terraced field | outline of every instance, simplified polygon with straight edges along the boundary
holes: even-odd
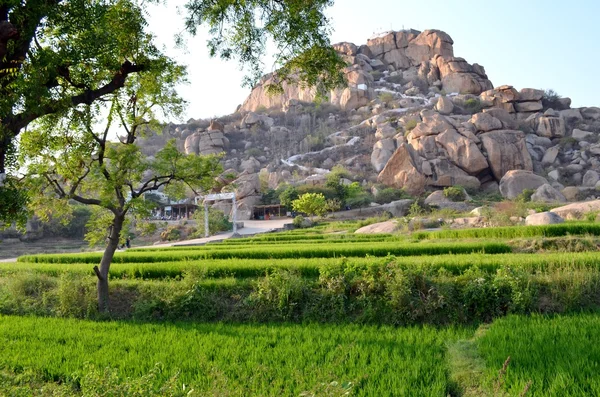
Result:
[[[358,235],[319,228],[230,240],[205,246],[131,250],[118,254],[110,271],[112,312],[109,319],[96,313],[93,265],[99,261],[99,254],[32,255],[20,257],[17,263],[0,263],[0,395],[136,395],[187,395],[193,387],[192,395],[397,395],[418,396],[503,395],[570,396],[599,394],[600,385],[594,374],[600,362],[600,352],[594,345],[600,318],[595,314],[600,305],[600,252],[595,249],[600,229],[596,224],[569,223],[550,227],[524,227],[458,231],[420,232],[409,235]]]

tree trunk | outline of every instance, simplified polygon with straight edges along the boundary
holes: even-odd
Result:
[[[120,236],[124,221],[125,215],[115,215],[108,240],[107,246],[105,250],[99,267],[93,267],[98,279],[97,284],[98,308],[101,313],[105,313],[109,311],[109,295],[108,276],[110,267],[114,254],[118,247]]]

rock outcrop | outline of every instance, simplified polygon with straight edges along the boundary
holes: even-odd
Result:
[[[405,30],[381,34],[360,45],[344,42],[333,45],[347,64],[345,70],[348,86],[329,92],[328,101],[315,104],[315,90],[284,82],[282,95],[266,95],[267,85],[275,81],[275,75],[265,75],[236,113],[216,120],[189,120],[187,124],[170,126],[164,135],[178,137],[180,149],[188,153],[203,154],[222,153],[224,168],[240,174],[239,181],[219,180],[219,187],[240,186],[242,210],[251,215],[251,207],[259,202],[261,184],[256,182],[260,172],[264,188],[276,189],[281,183],[323,185],[327,174],[338,164],[347,169],[353,179],[367,188],[379,183],[417,194],[450,186],[459,186],[487,193],[501,193],[504,197],[514,199],[526,189],[533,190],[532,200],[552,203],[579,200],[591,200],[600,197],[600,128],[600,107],[570,109],[570,98],[550,98],[542,90],[504,85],[494,88],[482,66],[468,63],[454,54],[453,41],[447,34],[438,30]]]

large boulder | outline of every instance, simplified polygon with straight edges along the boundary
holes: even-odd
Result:
[[[260,181],[259,175],[256,173],[244,173],[239,176],[236,180],[234,180],[230,186],[234,187],[233,191],[234,191],[236,195],[236,199],[240,200],[246,197],[260,195],[261,186]],[[228,188],[223,190],[229,190]]]
[[[544,212],[528,215],[525,220],[525,224],[529,226],[545,225],[563,223],[564,219],[557,214],[552,212]]]
[[[388,233],[392,233],[398,230],[399,226],[397,221],[391,220],[389,221],[381,222],[365,226],[356,230],[354,234],[367,234]]]
[[[410,145],[405,144],[401,144],[388,161],[384,168],[378,176],[378,182],[398,188],[403,188],[408,192],[412,194],[420,194],[426,185],[426,178],[419,170],[416,165],[417,155]]]
[[[533,171],[533,165],[531,157],[528,151],[524,135],[521,131],[501,130],[480,134],[483,148],[487,154],[488,162],[494,176],[497,180],[501,180],[506,173],[511,170],[518,170]]]
[[[383,139],[375,143],[371,157],[371,163],[374,169],[378,172],[382,171],[385,166],[394,153],[396,149],[395,139]]]
[[[564,119],[559,117],[554,117],[542,116],[537,119],[537,135],[549,138],[561,137],[565,136],[566,130]]]
[[[200,139],[198,143],[198,151],[200,155],[217,154],[223,152],[225,148],[229,145],[229,141],[220,130],[210,130],[201,134]]]
[[[475,143],[453,130],[449,130],[439,134],[435,138],[436,142],[442,146],[446,150],[448,157],[452,162],[463,170],[472,175],[475,175],[487,168],[489,166],[487,161]]]
[[[586,214],[590,212],[596,212],[600,211],[600,200],[595,200],[591,201],[583,202],[578,202],[570,204],[560,207],[552,209],[551,212],[557,214],[563,218],[569,220],[574,219],[578,219],[582,218]]]
[[[443,209],[447,208],[462,212],[469,211],[473,209],[473,205],[467,203],[463,201],[453,201],[445,196],[443,190],[438,190],[433,192],[425,199],[424,203],[427,205],[438,208]],[[467,193],[463,190],[465,197],[468,197]]]
[[[534,194],[531,197],[531,201],[535,202],[554,203],[563,203],[567,201],[564,195],[549,184],[547,183],[538,187]]]
[[[499,130],[503,128],[502,122],[498,119],[488,113],[478,113],[473,115],[470,121],[476,128],[480,132],[487,132],[495,130]]]
[[[520,170],[512,170],[507,172],[502,178],[499,185],[500,191],[503,197],[510,199],[514,199],[525,190],[535,190],[541,186],[549,183],[546,179],[530,171]]]
[[[184,145],[184,149],[186,154],[199,154],[199,142],[201,137],[201,133],[200,132],[196,132],[191,135],[188,136],[185,140]]]
[[[454,105],[452,101],[449,97],[445,96],[442,96],[438,98],[435,108],[440,114],[447,115],[451,114],[454,108]]]
[[[460,168],[456,166],[446,159],[441,158],[429,161],[432,171],[431,180],[427,183],[432,186],[444,187],[459,186],[470,189],[477,189],[480,187],[480,183],[478,179],[468,174]]]

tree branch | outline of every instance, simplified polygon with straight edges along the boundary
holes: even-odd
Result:
[[[97,89],[87,89],[81,94],[71,97],[70,101],[72,106],[76,106],[81,104],[85,104],[89,105],[103,96],[111,93],[123,87],[127,77],[131,74],[140,72],[145,70],[148,66],[144,65],[133,64],[127,60],[121,66],[120,70],[115,74],[110,82]],[[40,117],[57,112],[65,108],[61,101],[56,101],[34,111],[27,111],[8,118],[4,123],[8,129],[14,136],[18,135],[19,131],[31,122]]]

